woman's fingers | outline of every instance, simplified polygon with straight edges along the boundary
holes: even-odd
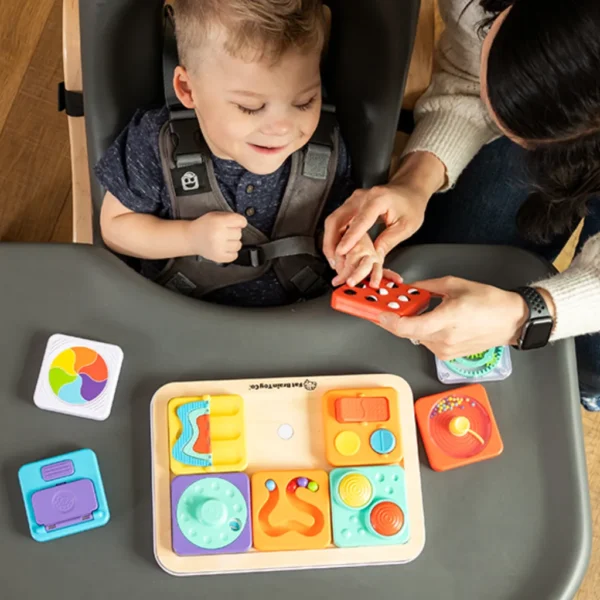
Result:
[[[326,218],[324,226],[324,232],[323,245],[322,249],[325,256],[329,262],[332,268],[335,268],[336,252],[337,247],[356,211],[355,206],[348,201]]]
[[[384,257],[399,244],[409,238],[414,232],[407,227],[403,218],[388,227],[377,237],[374,243],[376,250]]]
[[[386,312],[380,315],[379,322],[382,327],[397,336],[402,338],[418,340],[422,343],[431,343],[435,342],[435,335],[446,326],[443,311],[439,308],[423,315],[418,316],[402,317],[390,312]]]
[[[355,216],[342,236],[335,250],[336,254],[343,256],[352,250],[364,235],[367,235],[369,231],[378,220],[381,215],[386,211],[382,209],[379,203],[376,202],[363,209],[361,213]]]

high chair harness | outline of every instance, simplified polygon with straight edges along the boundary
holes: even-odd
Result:
[[[291,156],[291,172],[270,238],[250,224],[242,232],[242,248],[235,262],[224,265],[196,256],[171,259],[157,279],[158,283],[195,297],[200,297],[224,287],[256,279],[273,269],[283,287],[296,299],[307,299],[324,293],[329,287],[326,277],[328,269],[325,259],[317,247],[317,228],[335,177],[338,159],[339,136],[334,107],[324,104],[318,127],[308,144]],[[195,219],[214,211],[234,212],[223,196],[216,179],[210,152],[203,137],[194,110],[183,110],[172,90],[171,82],[176,49],[173,26],[168,12],[165,21],[165,47],[163,64],[166,99],[170,117],[161,130],[159,144],[164,175],[172,206],[173,217],[177,219]]]

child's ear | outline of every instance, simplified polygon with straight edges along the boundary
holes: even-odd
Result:
[[[175,93],[180,102],[188,109],[194,109],[194,101],[190,78],[188,73],[185,68],[181,66],[177,66],[174,72],[173,85]]]

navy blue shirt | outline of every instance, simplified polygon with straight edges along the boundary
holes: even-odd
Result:
[[[127,208],[138,213],[150,214],[166,219],[173,219],[171,203],[163,173],[159,149],[159,133],[168,118],[167,108],[157,110],[137,111],[129,124],[110,147],[95,168],[96,175],[101,184]],[[257,175],[250,172],[234,161],[221,159],[213,155],[214,169],[217,181],[225,199],[234,211],[245,216],[249,223],[270,237],[290,173],[291,157],[276,172],[266,175]],[[256,306],[271,306],[289,303],[292,299],[279,282],[272,270],[258,279],[226,287],[207,296],[207,300],[233,305]],[[357,186],[352,182],[350,160],[343,141],[340,145],[336,175],[329,198],[324,211],[323,218],[343,204]],[[143,260],[141,269],[144,276],[154,279],[168,262]]]

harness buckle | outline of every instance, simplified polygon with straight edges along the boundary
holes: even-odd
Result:
[[[245,248],[249,261],[250,266],[255,267],[255,268],[263,265],[265,262],[263,249],[257,246],[250,246]]]

